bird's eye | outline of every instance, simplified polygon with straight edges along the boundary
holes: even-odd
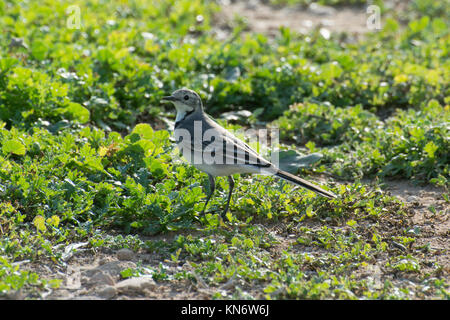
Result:
[[[189,100],[189,96],[187,95],[185,95],[184,98],[184,100]]]

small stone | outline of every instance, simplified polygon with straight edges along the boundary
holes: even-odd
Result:
[[[331,15],[335,14],[336,10],[333,7],[321,5],[317,3],[311,3],[308,8],[311,13],[322,16],[327,15]]]
[[[118,292],[127,294],[132,295],[136,295],[143,294],[143,291],[146,290],[154,291],[156,288],[156,284],[154,280],[153,280],[151,276],[143,276],[139,277],[135,277],[124,280],[116,284],[115,287]]]
[[[111,285],[111,286],[115,284],[115,282],[112,277],[108,274],[98,271],[91,277],[90,276],[89,283],[91,285]]]
[[[398,249],[402,250],[403,251],[407,251],[407,249],[403,244],[393,241],[392,240],[392,245]]]
[[[100,289],[97,293],[99,297],[106,299],[111,299],[116,296],[117,292],[117,289],[113,286],[109,286],[109,285]]]
[[[117,254],[117,257],[119,260],[126,261],[132,260],[134,256],[134,252],[132,250],[125,248],[118,250],[116,254]]]
[[[22,47],[23,48],[28,49],[28,45],[25,42],[23,38],[12,37],[11,41],[9,45],[10,48],[18,47]]]
[[[406,200],[408,201],[406,202],[414,202],[412,203],[418,202],[418,197],[416,196],[408,196]]]
[[[115,260],[115,261],[108,262],[100,265],[94,268],[86,270],[83,274],[88,277],[92,277],[95,273],[99,272],[99,271],[109,275],[113,278],[116,279],[120,278],[120,273],[122,270],[131,268],[132,269],[136,268],[136,264],[134,262],[128,261],[119,261]]]
[[[99,260],[98,263],[100,266],[110,262],[114,260],[111,256],[106,256],[108,257],[104,257]]]

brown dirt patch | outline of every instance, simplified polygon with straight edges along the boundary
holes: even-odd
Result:
[[[415,185],[410,181],[405,181],[391,181],[387,182],[388,190],[395,196],[405,202],[408,208],[412,213],[411,222],[414,229],[418,235],[416,247],[426,246],[432,255],[432,260],[443,266],[443,272],[450,273],[450,210],[450,204],[445,200],[443,194],[448,193],[445,189],[430,185],[423,186]]]
[[[291,30],[305,34],[316,28],[320,30],[325,37],[329,36],[330,32],[345,32],[356,35],[362,34],[373,31],[366,27],[368,16],[365,6],[347,6],[336,8],[314,4],[307,7],[297,6],[275,7],[256,0],[250,0],[246,1],[222,1],[222,9],[217,18],[217,23],[220,27],[231,23],[237,17],[242,17],[247,24],[248,31],[260,33],[270,36],[274,36],[278,33],[281,26],[287,27]]]

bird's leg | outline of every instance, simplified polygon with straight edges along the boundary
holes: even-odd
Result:
[[[210,186],[210,193],[208,194],[206,202],[203,210],[202,211],[201,215],[203,215],[206,209],[207,205],[215,190],[215,180],[213,176],[208,174]]]
[[[233,189],[234,187],[234,181],[232,177],[233,176],[228,176],[229,186],[229,191],[227,203],[225,208],[222,214],[222,217],[225,217],[227,212],[228,211],[231,198]]]

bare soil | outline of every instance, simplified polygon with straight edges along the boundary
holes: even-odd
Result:
[[[416,246],[427,245],[432,253],[434,261],[445,267],[444,272],[448,275],[450,271],[450,204],[445,201],[443,195],[446,191],[442,188],[430,185],[422,186],[415,185],[410,181],[392,181],[388,182],[390,192],[395,196],[399,198],[406,203],[412,214],[411,223],[420,230],[420,236],[417,240]]]
[[[247,26],[247,31],[261,33],[271,37],[277,35],[280,27],[287,27],[292,30],[299,33],[306,34],[315,29],[319,29],[323,36],[327,38],[333,32],[345,32],[350,35],[358,36],[375,30],[367,27],[367,21],[370,13],[367,13],[365,6],[343,6],[336,8],[314,4],[308,7],[300,6],[274,7],[257,0],[246,0],[242,1],[222,1],[223,4],[221,13],[216,18],[216,23],[219,27],[218,35],[226,38],[226,32],[221,32],[220,29],[224,30],[228,26],[233,25],[233,20],[243,18]]]

